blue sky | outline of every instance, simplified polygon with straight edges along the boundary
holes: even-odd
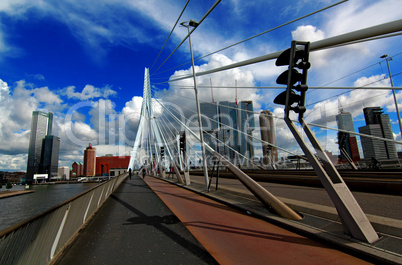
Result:
[[[0,8],[0,170],[26,170],[26,164],[31,117],[33,110],[52,111],[55,115],[54,134],[61,137],[60,166],[70,166],[73,161],[82,161],[83,149],[91,142],[97,147],[98,155],[111,154],[127,155],[131,149],[137,126],[142,97],[144,68],[152,66],[167,36],[172,28],[186,1],[160,0],[135,1],[131,0],[65,0],[61,1],[33,0],[1,0]],[[198,61],[197,69],[201,71],[288,48],[292,39],[315,41],[402,18],[399,0],[351,0],[340,5]],[[310,0],[290,1],[249,1],[227,0],[220,3],[197,29],[192,36],[194,51],[196,57],[212,52],[337,2],[330,0],[314,1]],[[312,53],[309,86],[320,86],[336,80],[331,86],[352,87],[380,80],[375,85],[390,86],[385,62],[379,58],[383,53],[394,57],[390,64],[394,77],[394,86],[401,86],[402,58],[400,45],[402,38],[398,36],[391,38]],[[308,94],[307,103],[312,103],[306,115],[309,121],[334,127],[339,100],[346,111],[350,111],[355,119],[355,130],[362,125],[362,107],[381,106],[391,115],[395,136],[400,139],[393,101],[390,92],[355,91],[336,97],[340,90],[313,90]],[[188,79],[170,86],[163,82],[174,76],[191,73],[190,64],[182,65],[190,60],[188,42],[184,43],[172,57],[157,70],[160,65],[180,42],[186,34],[186,28],[177,27],[151,70],[151,82],[155,93],[161,100],[175,104],[183,104],[183,97],[194,97],[193,90],[180,90],[180,86],[192,85],[192,80]],[[276,77],[284,70],[274,66],[274,62],[270,61],[198,78],[199,86],[234,86],[236,79],[239,86],[275,86]],[[272,103],[273,99],[281,90],[238,89],[238,100],[254,100],[256,110],[269,109],[279,116],[283,116],[282,107]],[[215,1],[194,1],[189,2],[180,22],[191,19],[199,21]],[[278,142],[287,147],[294,145],[288,130],[278,121]],[[327,149],[336,152],[334,132],[317,131]],[[233,89],[214,89],[215,100],[234,100]],[[211,101],[210,89],[200,88],[200,98],[204,101]],[[116,133],[119,129],[123,130],[124,138]],[[185,101],[191,109],[194,101]],[[123,129],[118,119],[124,120]],[[353,73],[369,66],[366,70]]]

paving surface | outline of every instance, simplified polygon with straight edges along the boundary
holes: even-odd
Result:
[[[132,180],[127,180],[111,196],[56,264],[218,264],[370,264],[365,261],[313,240],[284,229],[236,210],[228,206],[182,188],[151,177],[144,178],[146,182],[135,175]]]
[[[90,222],[80,233],[76,239],[56,263],[60,265],[82,264],[91,265],[108,264],[200,264],[218,264],[169,209],[140,177],[133,176],[131,180],[127,180],[116,190],[95,215]]]

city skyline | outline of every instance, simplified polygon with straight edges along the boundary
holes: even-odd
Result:
[[[192,80],[188,79],[168,84],[167,80],[191,73],[189,49],[187,40],[159,70],[161,64],[184,38],[187,29],[180,27],[175,29],[159,57],[155,60],[186,1],[155,1],[145,3],[125,0],[114,2],[100,0],[97,6],[87,1],[18,1],[4,0],[0,6],[1,21],[0,26],[0,110],[3,115],[0,120],[0,170],[15,171],[26,169],[28,155],[31,113],[36,110],[54,113],[54,134],[60,137],[60,166],[68,166],[82,157],[82,150],[91,141],[101,154],[127,155],[131,151],[141,109],[144,67],[150,67],[152,94],[160,100],[182,107],[195,109]],[[289,48],[292,39],[303,40],[312,42],[399,19],[402,15],[396,0],[356,0],[346,2],[233,47],[196,61],[196,71],[203,71]],[[195,57],[210,53],[333,4],[338,1],[290,1],[270,3],[252,0],[242,4],[235,1],[222,1],[191,35]],[[401,84],[402,59],[399,36],[319,51],[312,53],[308,81],[309,86],[359,87],[368,84],[372,86],[390,86],[385,60],[380,58],[384,54],[391,56],[390,66],[396,88]],[[274,85],[278,74],[283,72],[270,61],[197,78],[200,100],[205,102],[211,100],[211,86],[215,101],[253,101],[256,113],[268,109],[277,117],[283,117],[283,108],[272,103],[273,98],[284,89],[263,89]],[[345,109],[353,115],[357,127],[363,125],[361,108],[379,105],[389,114],[394,135],[401,140],[391,91],[343,90],[311,89],[308,93],[306,118],[309,122],[332,127],[337,126],[333,117],[337,112],[337,95]],[[211,6],[211,2],[190,2],[180,21],[200,20]],[[294,152],[301,152],[285,126],[278,121],[277,141],[279,146]],[[316,133],[329,151],[337,151],[336,132],[322,132],[317,128]],[[399,102],[402,93],[396,90]]]

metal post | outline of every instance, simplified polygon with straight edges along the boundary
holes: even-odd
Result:
[[[389,64],[389,61],[393,58],[387,55],[384,55],[380,57],[385,59],[386,60],[389,74],[389,77],[392,89],[394,100],[395,105],[398,119],[400,131],[401,133],[401,138],[402,136],[402,130],[401,119],[399,110],[397,101],[394,87],[393,82],[393,81]]]
[[[198,121],[199,126],[200,138],[202,152],[203,162],[205,181],[206,192],[209,192],[209,184],[208,171],[206,155],[204,140],[203,133],[201,116],[200,111],[200,105],[198,97],[198,93],[196,79],[195,68],[193,54],[191,40],[190,27],[190,23],[196,27],[198,23],[194,21],[189,21],[189,24],[184,24],[187,22],[182,22],[181,25],[187,28],[188,32],[188,35],[190,50],[192,65],[193,78],[195,94],[196,103],[197,107]]]

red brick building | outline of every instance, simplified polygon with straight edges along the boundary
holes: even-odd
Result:
[[[109,175],[111,169],[122,169],[126,170],[128,167],[130,159],[130,156],[104,156],[102,157],[97,157],[96,160],[96,175],[98,176],[105,175]]]
[[[86,176],[95,176],[96,170],[95,171],[96,161],[96,148],[92,147],[92,146],[91,142],[88,147],[84,150],[84,156],[83,175]]]
[[[84,176],[83,175],[83,165],[80,163],[74,162],[72,165],[72,169],[70,175],[72,177]]]

